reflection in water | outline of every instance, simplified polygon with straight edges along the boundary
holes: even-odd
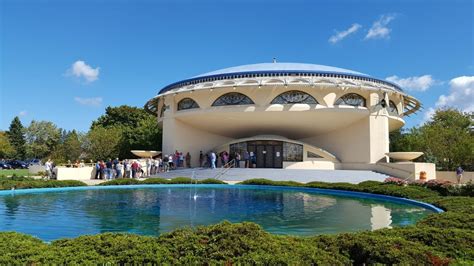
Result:
[[[98,190],[88,190],[7,196],[1,196],[3,204],[0,203],[0,231],[17,231],[35,235],[45,240],[104,232],[128,232],[149,235],[156,235],[179,227],[212,224],[225,220],[233,222],[249,221],[258,223],[267,231],[280,234],[309,235],[367,230],[373,230],[378,228],[411,224],[431,212],[414,206],[364,199],[321,195],[314,193],[283,190],[266,190],[237,187],[220,188],[199,186],[191,190],[187,187],[133,188]]]

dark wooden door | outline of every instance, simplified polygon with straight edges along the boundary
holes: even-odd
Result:
[[[265,149],[265,145],[257,145],[256,148],[256,167],[259,168],[265,168],[265,152],[264,154]]]

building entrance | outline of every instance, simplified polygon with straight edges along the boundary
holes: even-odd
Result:
[[[250,153],[254,152],[256,159],[256,168],[282,168],[283,164],[283,143],[280,141],[247,141],[247,148]]]

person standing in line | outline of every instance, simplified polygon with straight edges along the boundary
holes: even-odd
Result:
[[[112,179],[113,169],[113,164],[111,159],[109,158],[106,164],[106,179]]]
[[[154,173],[155,175],[159,173],[160,171],[161,157],[159,157],[155,159],[154,164],[154,169],[155,167]]]
[[[116,166],[116,173],[117,171],[116,176],[117,178],[121,178],[123,177],[122,175],[124,168],[123,164],[119,161],[116,165],[115,168]]]
[[[136,174],[138,170],[139,166],[136,160],[134,160],[131,166],[132,178],[136,178]]]
[[[210,155],[211,161],[211,168],[214,169],[216,168],[216,161],[217,157],[216,159],[216,154],[212,151]]]
[[[460,165],[459,167],[457,167],[456,171],[457,183],[460,184],[461,184],[464,171],[461,167]]]
[[[188,151],[185,157],[186,165],[187,168],[191,168],[191,156],[189,152]]]
[[[97,161],[96,165],[95,163],[95,172],[96,170],[95,175],[95,179],[99,179],[100,177],[100,169],[101,169],[100,165],[100,161]]]
[[[201,149],[199,156],[199,167],[203,167],[204,160],[204,156],[202,152],[202,151]]]
[[[245,168],[249,168],[250,156],[248,151],[246,149],[243,154],[243,158],[245,163],[245,167],[244,165]]]
[[[125,166],[126,176],[128,178],[132,178],[132,169],[131,165],[132,165],[130,161],[128,160],[126,160],[126,164],[123,166]]]
[[[240,168],[240,162],[241,158],[240,153],[236,152],[235,153],[235,166],[236,168]]]

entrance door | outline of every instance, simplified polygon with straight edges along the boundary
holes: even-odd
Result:
[[[256,156],[256,168],[282,168],[282,142],[276,141],[250,141],[246,144],[249,152],[254,152]]]

